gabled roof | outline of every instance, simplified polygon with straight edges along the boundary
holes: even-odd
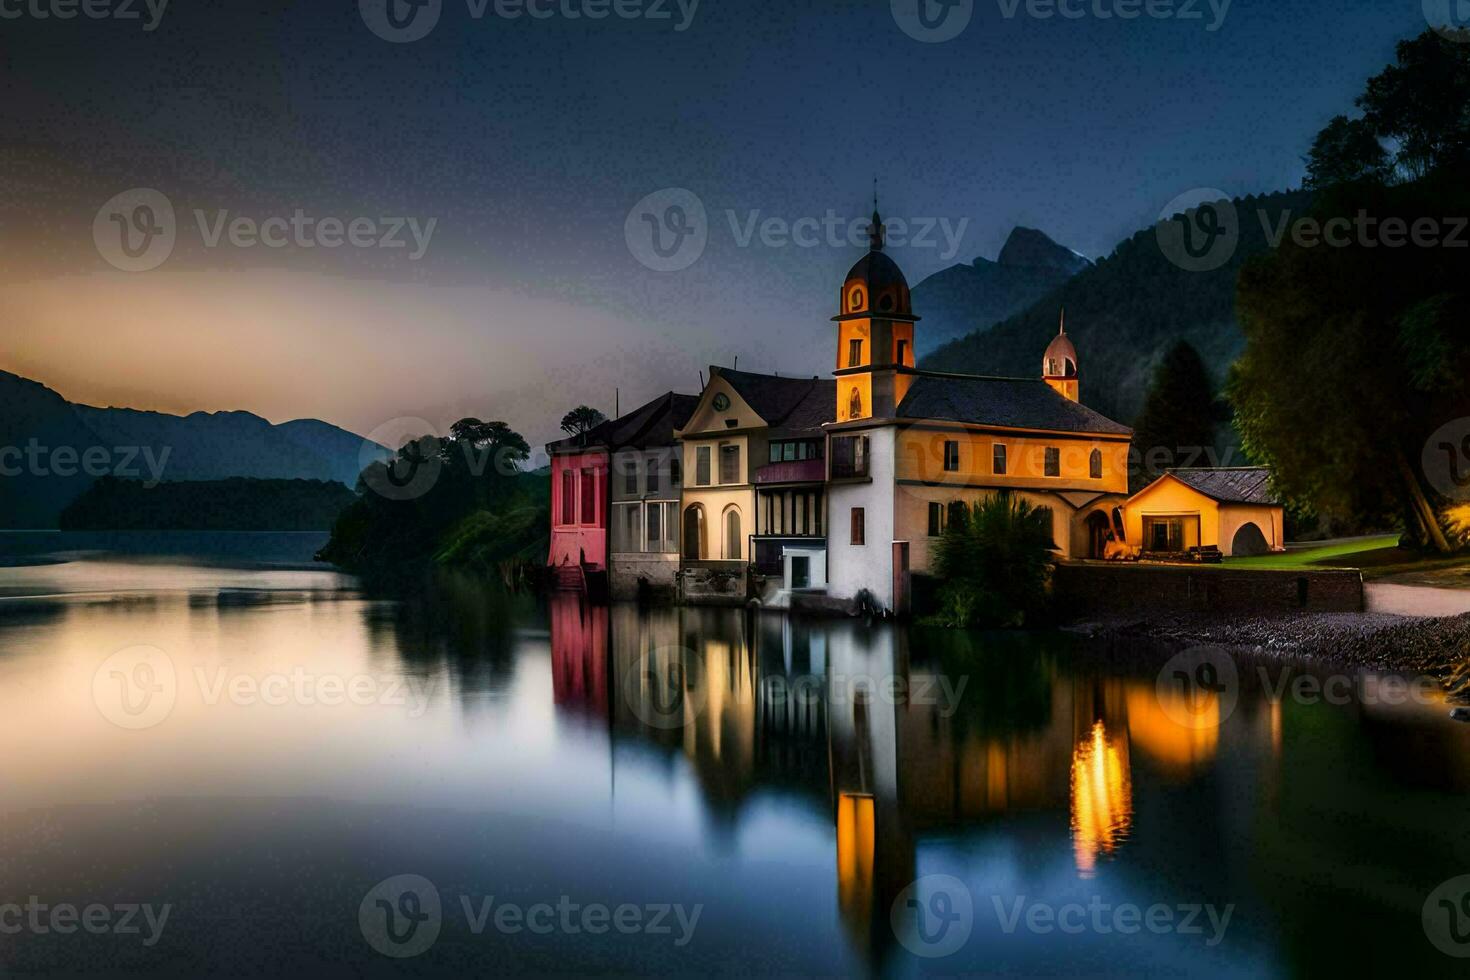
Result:
[[[673,445],[673,432],[687,423],[699,400],[697,396],[668,392],[648,403],[616,419],[605,420],[583,435],[575,436],[549,443],[546,448],[550,454],[584,451],[589,448],[605,448],[615,451],[627,448],[652,448]]]
[[[1016,428],[1094,434],[1131,435],[1132,430],[1064,396],[1041,380],[921,373],[914,381],[897,410],[898,417],[905,419],[929,419]]]
[[[821,433],[821,425],[834,421],[837,386],[835,379],[793,378],[745,372],[711,365],[710,376],[723,378],[776,434]]]
[[[1278,505],[1279,501],[1270,486],[1271,471],[1266,467],[1234,467],[1230,468],[1177,468],[1165,470],[1166,475],[1173,476],[1191,488],[1219,502],[1264,505]]]

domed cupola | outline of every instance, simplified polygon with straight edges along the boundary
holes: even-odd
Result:
[[[872,315],[899,318],[913,318],[909,285],[899,266],[884,252],[885,232],[881,217],[876,209],[872,216],[869,233],[870,249],[850,270],[845,277],[839,304],[839,316]]]
[[[836,376],[839,382],[835,419],[838,424],[875,418],[892,419],[917,373],[914,346],[915,324],[919,318],[913,315],[909,285],[898,265],[884,252],[885,230],[878,208],[875,191],[874,210],[869,228],[869,251],[847,272],[840,295],[839,313],[832,318],[837,324]]]
[[[1043,379],[1053,388],[1073,401],[1079,401],[1078,356],[1074,344],[1065,332],[1065,312],[1063,309],[1058,335],[1052,339],[1045,352],[1043,360]]]

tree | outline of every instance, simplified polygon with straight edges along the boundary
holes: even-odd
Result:
[[[1404,242],[1394,248],[1370,239],[1335,247],[1287,242],[1275,253],[1252,260],[1240,274],[1237,305],[1247,345],[1226,386],[1247,453],[1273,467],[1277,489],[1292,503],[1310,506],[1323,516],[1362,523],[1402,522],[1409,540],[1444,552],[1463,545],[1464,506],[1424,463],[1432,435],[1447,423],[1470,418],[1470,338],[1463,326],[1470,311],[1470,259],[1466,249]],[[1386,240],[1390,220],[1408,230],[1422,221],[1443,229],[1443,215],[1470,214],[1470,197],[1451,171],[1438,178],[1390,188],[1345,185],[1320,194],[1315,216],[1319,222],[1369,215]]]
[[[940,596],[941,609],[936,619],[939,624],[954,627],[1017,627],[1033,623],[1046,609],[1054,548],[1052,511],[1003,491],[972,505],[964,520],[950,522],[938,544],[936,568],[943,583]]]
[[[1431,30],[1396,45],[1396,62],[1369,80],[1356,105],[1364,112],[1364,123],[1377,138],[1392,142],[1397,148],[1394,161],[1402,176],[1414,180],[1439,170],[1470,165],[1470,58],[1470,31],[1460,30],[1453,37]]]
[[[584,435],[594,427],[606,420],[605,415],[600,411],[585,405],[581,405],[564,415],[560,423],[561,429],[570,436],[579,436]]]
[[[1223,414],[1212,393],[1213,383],[1202,359],[1196,349],[1186,341],[1180,341],[1168,350],[1154,372],[1152,384],[1143,409],[1134,425],[1133,445],[1138,466],[1131,476],[1132,489],[1137,490],[1159,476],[1167,468],[1189,465],[1207,465],[1216,445],[1216,427]]]
[[[1306,186],[1316,188],[1363,180],[1381,182],[1386,179],[1392,168],[1387,153],[1371,125],[1362,119],[1353,119],[1340,115],[1333,118],[1315,139],[1307,160]]]

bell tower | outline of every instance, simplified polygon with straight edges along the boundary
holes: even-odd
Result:
[[[1062,310],[1058,335],[1051,342],[1044,355],[1043,366],[1043,380],[1051,387],[1070,400],[1076,402],[1080,399],[1078,371],[1078,359],[1075,347],[1065,331],[1065,310]]]
[[[919,318],[912,314],[910,290],[902,271],[885,252],[885,231],[874,194],[874,210],[869,228],[869,252],[853,266],[845,278],[839,302],[836,354],[837,400],[835,418],[838,423],[869,418],[893,418],[916,373],[914,346],[915,325]]]

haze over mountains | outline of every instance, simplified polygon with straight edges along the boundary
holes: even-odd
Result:
[[[923,280],[913,290],[914,305],[923,319],[915,339],[917,352],[921,357],[948,343],[977,331],[982,332],[1010,316],[1025,309],[1080,272],[1093,266],[1089,259],[1057,243],[1041,231],[1017,226],[1013,229],[995,261],[978,257],[970,265],[956,265]]]
[[[215,480],[232,478],[328,480],[354,486],[360,470],[364,439],[320,420],[297,420],[277,425],[247,412],[197,412],[187,416],[73,404],[43,384],[0,370],[0,480],[0,528],[55,528],[60,512],[104,473],[150,482]]]
[[[1065,308],[1067,331],[1078,347],[1082,402],[1110,417],[1130,425],[1141,408],[1159,358],[1178,340],[1188,341],[1200,352],[1218,387],[1245,343],[1235,315],[1235,291],[1238,272],[1244,261],[1270,247],[1267,230],[1280,228],[1285,211],[1304,216],[1312,198],[1300,190],[1234,200],[1241,236],[1231,259],[1213,271],[1187,271],[1172,262],[1161,249],[1154,226],[1135,233],[1107,256],[1056,283],[1025,306],[953,340],[922,357],[922,368],[940,371],[1020,377],[1037,377],[1046,345],[1057,332],[1060,311]],[[975,293],[952,289],[957,267],[922,282],[914,291],[921,336],[929,330],[932,315],[927,288],[933,280],[948,276],[941,322],[984,321],[1009,293],[999,289],[988,299],[980,295],[979,277],[972,277]]]

